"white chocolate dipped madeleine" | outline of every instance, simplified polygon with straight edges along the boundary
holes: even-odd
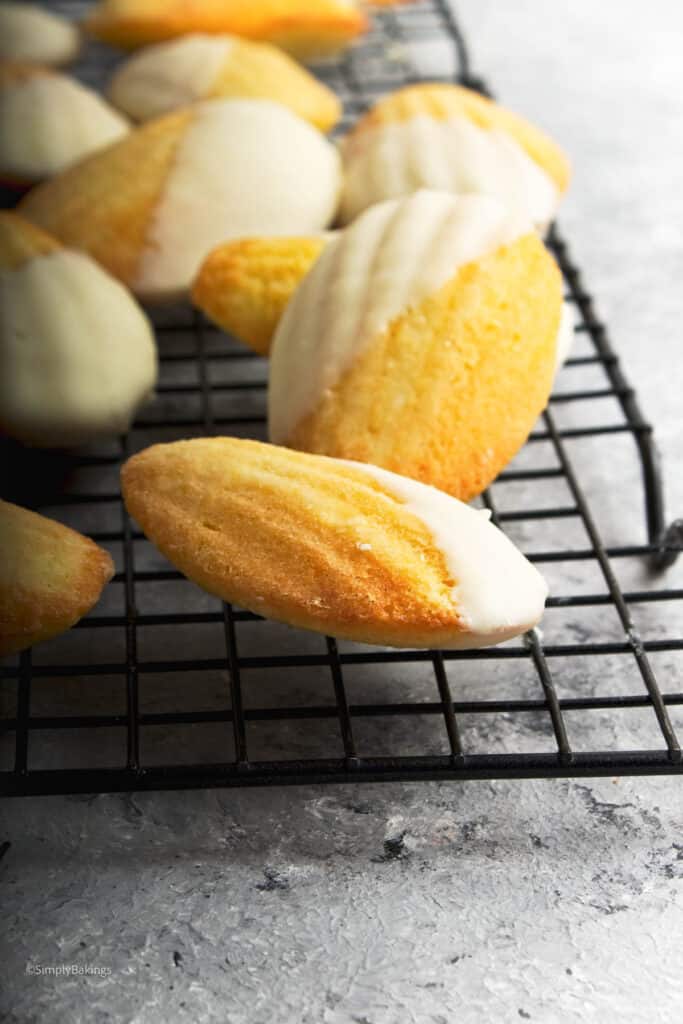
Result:
[[[52,66],[60,66],[75,60],[81,45],[81,37],[78,28],[67,20],[32,3],[3,0],[0,4],[0,60],[20,61]]]
[[[109,554],[83,535],[55,521],[16,505],[0,500],[0,657],[17,652],[66,631],[88,612],[97,602],[105,585],[113,575],[114,567]]]
[[[368,20],[354,0],[251,0],[247,3],[242,0],[101,0],[87,16],[84,26],[88,33],[108,43],[131,49],[193,33],[230,34],[273,44],[301,59],[313,59],[336,53],[344,49],[368,28]]]
[[[0,431],[26,444],[44,447],[66,447],[125,432],[139,406],[153,393],[157,374],[156,346],[148,320],[127,290],[85,254],[64,248],[58,241],[15,214],[0,212]]]
[[[288,304],[306,275],[311,269],[325,247],[335,236],[337,232],[328,232],[314,236],[283,238],[260,237],[240,239],[219,245],[204,260],[192,288],[192,301],[210,320],[261,355],[269,355],[273,336]],[[570,353],[575,327],[575,317],[571,306],[565,302],[557,340],[556,371],[560,368]]]
[[[335,94],[284,52],[269,44],[254,42],[236,37],[193,34],[145,48],[131,57],[116,72],[107,91],[112,103],[135,120],[144,121],[198,101],[211,98],[248,98],[271,99],[282,104],[323,132],[329,131],[341,116],[341,105]]]
[[[421,191],[407,198],[376,205],[328,244],[285,308],[270,350],[269,413],[270,441],[302,450],[374,464],[433,485],[465,501],[480,493],[522,446],[549,397],[555,368],[563,304],[560,272],[530,224],[492,198]]]
[[[341,222],[347,223],[375,202],[408,194],[420,188],[443,190],[458,194],[479,193],[496,196],[542,229],[550,223],[569,181],[570,165],[559,147],[532,124],[474,91],[455,85],[434,83],[409,86],[380,99],[343,140],[342,149],[345,171],[345,184],[340,211]]]
[[[126,138],[31,192],[21,203],[20,213],[72,246],[85,250],[141,297],[153,302],[185,297],[206,253],[226,239],[256,234],[288,234],[314,232],[326,227],[335,214],[340,186],[339,157],[334,147],[310,125],[279,104],[262,100],[212,100],[168,114],[131,131]]]
[[[153,446],[130,459],[122,469],[122,486],[127,508],[151,541],[185,575],[211,593],[261,614],[304,628],[364,642],[404,647],[476,647],[503,641],[533,626],[542,615],[547,588],[539,573],[481,511],[475,510],[434,489],[374,467],[295,452],[258,442],[228,438],[208,438]]]
[[[0,65],[0,179],[14,184],[27,185],[49,178],[100,149],[122,138],[129,130],[128,121],[93,91],[68,76],[29,64],[8,63]]]

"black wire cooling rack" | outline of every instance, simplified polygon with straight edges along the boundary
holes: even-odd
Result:
[[[281,626],[219,602],[200,591],[162,560],[127,517],[117,485],[121,459],[155,441],[219,432],[264,438],[266,364],[185,308],[165,312],[156,322],[162,372],[157,397],[122,441],[61,456],[3,447],[5,496],[33,506],[88,533],[112,552],[119,570],[97,609],[69,633],[9,661],[2,667],[0,794],[17,795],[303,783],[681,773],[683,764],[672,720],[683,704],[680,686],[683,639],[676,632],[683,589],[662,589],[658,581],[681,547],[682,523],[666,528],[656,453],[647,425],[561,236],[553,229],[549,239],[577,314],[576,344],[547,409],[525,448],[483,497],[498,522],[551,579],[551,595],[542,627],[522,639],[481,651],[399,651],[337,641]],[[318,71],[345,101],[345,128],[382,93],[413,81],[447,77],[486,92],[483,82],[472,74],[462,34],[447,4],[433,0],[376,15],[374,32],[343,59]],[[623,439],[642,467],[648,542],[615,547],[604,546],[581,482],[609,443],[610,462]],[[113,59],[105,48],[92,46],[79,70],[84,79],[98,82]]]

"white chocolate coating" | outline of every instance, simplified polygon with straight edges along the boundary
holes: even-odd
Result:
[[[404,199],[386,201],[373,207],[329,243],[295,293],[278,326],[270,351],[269,420],[270,441],[285,445],[297,424],[316,408],[325,391],[333,387],[366,347],[398,315],[439,289],[455,276],[459,268],[534,230],[531,224],[512,214],[496,199],[484,196],[455,197],[447,193],[422,190]]]
[[[145,48],[125,62],[113,78],[109,88],[109,97],[114,104],[134,119],[143,121],[197,101],[206,97],[223,67],[234,45],[233,37],[193,34]]]
[[[350,463],[369,475],[386,491],[405,504],[406,510],[419,519],[430,531],[436,546],[443,554],[448,570],[454,581],[452,599],[466,631],[472,634],[472,645],[481,645],[483,638],[490,638],[488,642],[495,643],[516,635],[534,626],[542,616],[548,591],[544,578],[504,534],[489,521],[490,512],[475,509],[430,486],[371,465]]]
[[[68,446],[126,431],[137,407],[153,392],[157,373],[156,349],[149,322],[128,291],[87,256],[64,248],[33,259],[15,269],[0,270],[0,428],[23,442],[49,447]]]
[[[80,47],[80,34],[77,28],[65,19],[48,12],[36,5],[22,2],[6,2],[0,3],[0,59],[5,59],[50,65],[61,65],[74,59]]]
[[[0,175],[20,181],[33,182],[52,176],[99,149],[120,139],[130,130],[127,120],[104,101],[98,94],[65,75],[57,74],[40,74],[5,85],[0,90]]]
[[[214,100],[197,105],[195,117],[183,138],[148,233],[134,291],[153,299],[185,295],[206,254],[219,243],[243,236],[305,234],[325,229],[335,215],[341,186],[340,160],[336,149],[314,128],[280,104],[262,100]]]
[[[340,213],[342,222],[346,224],[373,203],[411,193],[420,188],[443,190],[459,194],[478,193],[495,196],[540,228],[551,222],[559,201],[559,190],[543,169],[534,162],[511,135],[498,129],[489,130],[481,128],[462,115],[442,120],[426,115],[418,115],[405,120],[377,125],[347,139],[342,147],[346,175]]]

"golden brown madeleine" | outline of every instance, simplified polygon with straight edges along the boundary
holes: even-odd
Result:
[[[357,124],[345,138],[342,149],[346,175],[341,211],[342,222],[348,222],[373,203],[425,188],[445,190],[458,194],[481,193],[496,196],[530,219],[539,228],[545,227],[552,219],[570,177],[569,163],[559,147],[531,123],[471,90],[451,84],[424,84],[406,87],[381,99]]]
[[[0,500],[0,656],[14,653],[66,631],[93,608],[114,572],[114,567],[109,554],[83,535],[39,514]]]
[[[558,268],[529,223],[517,218],[494,198],[421,191],[405,199],[376,204],[327,246],[286,307],[270,349],[269,426],[271,441],[303,450],[371,463],[433,485],[465,501],[481,492],[521,447],[548,399],[552,383],[562,314],[562,285]]]
[[[222,240],[257,234],[290,234],[315,232],[325,228],[335,214],[341,183],[338,151],[310,125],[279,104],[266,100],[210,100],[149,122],[130,132],[126,138],[30,192],[19,207],[22,214],[72,247],[85,250],[144,299],[161,301],[186,296],[204,257]]]
[[[341,105],[335,94],[281,50],[268,44],[252,42],[232,36],[215,36],[194,34],[146,48],[133,56],[120,67],[111,81],[108,92],[112,102],[135,120],[144,121],[197,101],[209,98],[249,98],[272,99],[286,106],[324,132],[330,131],[341,115]]]
[[[111,107],[95,92],[68,76],[29,64],[7,63],[0,66],[0,180],[25,185],[48,178],[96,151],[123,137],[130,130],[127,120]]]
[[[192,288],[192,302],[214,322],[262,355],[268,355],[273,334],[291,297],[320,254],[332,234],[293,238],[264,238],[242,239],[223,244],[211,252],[202,265]]]
[[[134,48],[192,33],[223,34],[228,33],[274,44],[302,59],[325,56],[343,49],[369,26],[367,18],[352,0],[252,0],[248,3],[243,0],[102,0],[84,21],[86,31],[104,41],[127,48]]]
[[[156,346],[150,325],[130,293],[85,254],[64,248],[58,241],[16,214],[0,211],[0,431],[26,444],[47,447],[69,446],[125,432],[138,406],[153,392],[157,372]]]
[[[25,2],[10,2],[4,0],[0,5],[0,59],[36,63],[54,66],[60,66],[74,60],[80,48],[81,40],[79,29],[67,20],[49,12],[37,5]]]
[[[364,642],[415,647],[475,647],[500,642],[533,626],[542,614],[547,589],[541,575],[483,514],[429,487],[373,467],[313,456],[253,441],[225,438],[208,438],[153,446],[130,459],[121,470],[125,505],[152,542],[184,574],[210,592],[256,612],[294,625]]]

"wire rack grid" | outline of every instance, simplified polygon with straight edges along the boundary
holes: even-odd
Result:
[[[303,783],[681,773],[683,762],[672,719],[683,705],[676,681],[683,639],[675,630],[683,588],[660,586],[661,570],[672,565],[681,546],[681,522],[666,527],[653,439],[563,239],[554,228],[547,242],[559,261],[577,317],[576,345],[543,417],[523,450],[483,497],[499,523],[552,580],[544,628],[495,648],[465,652],[379,649],[292,630],[207,596],[167,565],[128,518],[118,490],[120,461],[152,442],[221,432],[264,439],[266,364],[185,307],[154,314],[160,357],[160,382],[155,402],[144,409],[127,438],[60,456],[3,446],[5,496],[31,505],[89,534],[112,552],[118,571],[97,609],[67,634],[6,662],[1,671],[0,794],[21,795]],[[426,0],[376,15],[374,32],[342,59],[316,69],[344,100],[343,130],[382,93],[411,82],[444,77],[486,92],[484,83],[472,74],[462,34],[451,8],[441,0]],[[648,542],[605,546],[582,484],[596,446],[623,440],[639,456],[645,495]],[[113,59],[107,49],[91,45],[79,71],[84,80],[100,84]],[[623,715],[631,716],[627,729],[615,723]],[[72,14],[84,5],[61,3]]]

